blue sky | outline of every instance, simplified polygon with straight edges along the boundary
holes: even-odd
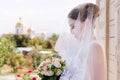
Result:
[[[15,31],[15,25],[19,18],[20,16],[22,19],[22,21],[25,27],[29,27],[32,26],[32,27],[36,33],[45,32],[60,33],[64,32],[68,32],[69,30],[68,24],[67,21],[67,15],[71,9],[79,4],[83,3],[84,2],[91,2],[95,3],[95,0],[63,0],[0,0],[0,34],[7,33],[14,33]]]

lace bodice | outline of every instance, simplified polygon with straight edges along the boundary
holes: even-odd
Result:
[[[76,49],[74,48],[68,50],[70,51],[67,51],[71,54],[69,55],[68,53],[68,57],[70,58],[66,58],[67,62],[67,65],[65,70],[63,74],[61,75],[60,80],[96,80],[94,76],[98,75],[96,76],[101,77],[101,76],[104,77],[99,79],[101,80],[105,80],[105,72],[103,70],[104,70],[103,65],[104,67],[103,55],[101,54],[104,54],[100,51],[96,49],[101,46],[95,41],[93,42],[92,42],[88,45],[84,45],[84,49],[82,49],[81,53],[78,54],[80,55],[74,54],[77,53]],[[100,65],[100,64],[103,66],[99,67],[99,70],[101,70],[104,72],[100,72],[100,71],[97,73],[95,72],[97,68],[98,70],[98,66],[95,65]],[[94,46],[95,45],[97,46]]]

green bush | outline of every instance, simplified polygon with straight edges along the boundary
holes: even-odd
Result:
[[[4,38],[1,37],[0,40],[0,67],[2,67],[3,66],[5,62],[6,56],[12,52],[15,47],[15,44],[8,39]]]
[[[33,53],[32,55],[33,61],[33,68],[36,69],[39,65],[41,61],[42,57],[41,54],[37,53]]]
[[[17,72],[17,68],[18,70],[19,66],[23,66],[25,64],[25,60],[22,53],[10,53],[12,54],[8,55],[9,57],[6,62],[6,63],[12,67],[13,67],[14,72]]]
[[[27,35],[13,35],[14,42],[16,43],[16,47],[27,47],[29,45],[29,41],[32,39]]]

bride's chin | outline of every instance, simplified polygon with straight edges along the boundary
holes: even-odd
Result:
[[[74,34],[73,35],[77,40],[78,38],[78,36]]]
[[[79,35],[78,37],[77,33],[75,33],[71,32],[72,35],[77,39],[79,39]]]
[[[75,35],[74,36],[77,40],[78,37]]]

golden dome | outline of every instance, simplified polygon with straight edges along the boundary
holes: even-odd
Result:
[[[20,17],[19,16],[19,20],[16,24],[16,27],[23,27],[23,24],[21,22],[22,18]]]
[[[33,30],[31,27],[27,29],[27,32],[32,32]]]
[[[21,22],[17,22],[16,25],[16,27],[23,27],[23,24]]]
[[[42,32],[41,35],[46,35],[46,32]]]

